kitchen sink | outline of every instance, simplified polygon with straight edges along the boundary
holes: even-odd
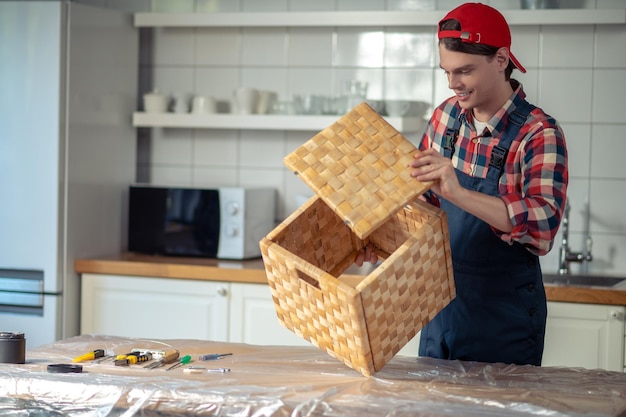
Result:
[[[544,284],[563,285],[586,286],[613,288],[626,281],[626,277],[593,275],[569,275],[547,274],[543,274],[543,280]]]

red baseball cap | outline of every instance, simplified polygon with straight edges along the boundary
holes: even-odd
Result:
[[[498,48],[505,47],[509,50],[509,56],[515,67],[525,74],[526,70],[510,51],[511,43],[511,35],[509,27],[503,15],[497,10],[491,7],[481,3],[465,3],[449,12],[439,23],[438,34],[438,39],[447,38],[457,38],[462,40],[463,42],[483,44]],[[441,23],[449,19],[454,19],[460,22],[461,30],[441,30]]]

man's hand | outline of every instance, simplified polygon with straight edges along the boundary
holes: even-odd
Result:
[[[504,201],[497,196],[493,196],[464,188],[460,184],[455,170],[450,159],[445,157],[435,150],[431,148],[415,154],[413,161],[409,165],[411,176],[422,182],[429,181],[435,181],[431,190],[444,199],[486,222],[493,227],[505,233],[512,231],[513,227]]]
[[[460,185],[455,170],[450,159],[445,157],[435,150],[431,148],[417,153],[414,157],[414,160],[408,165],[411,169],[411,176],[422,182],[433,181],[435,182],[432,189],[436,194],[450,201],[455,201],[464,189]]]
[[[354,261],[357,266],[360,267],[366,262],[369,262],[375,265],[378,261],[378,257],[376,253],[375,253],[371,244],[367,244],[365,248],[361,249],[357,254]]]

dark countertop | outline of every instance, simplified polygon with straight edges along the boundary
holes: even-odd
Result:
[[[261,258],[241,261],[231,261],[201,258],[154,256],[129,253],[124,253],[116,256],[90,259],[79,259],[75,261],[75,271],[81,274],[86,273],[153,277],[162,278],[205,280],[247,283],[267,283],[263,262]],[[611,288],[569,285],[545,285],[548,301],[572,302],[626,306],[626,281],[617,287]]]

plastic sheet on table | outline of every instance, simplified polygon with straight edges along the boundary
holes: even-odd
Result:
[[[5,416],[273,416],[321,416],[483,416],[626,416],[626,373],[577,368],[548,368],[442,360],[397,356],[372,377],[365,377],[314,347],[257,346],[196,340],[151,340],[85,335],[27,351],[25,364],[0,364],[0,415]],[[192,356],[191,366],[228,367],[232,372],[187,374],[183,366],[167,372],[164,368],[150,370],[138,365],[119,367],[108,361],[83,363],[83,373],[57,374],[45,372],[49,363],[71,363],[72,358],[100,347],[110,354],[120,354],[138,347],[159,349],[172,347]],[[216,361],[198,361],[200,354],[233,353]]]

